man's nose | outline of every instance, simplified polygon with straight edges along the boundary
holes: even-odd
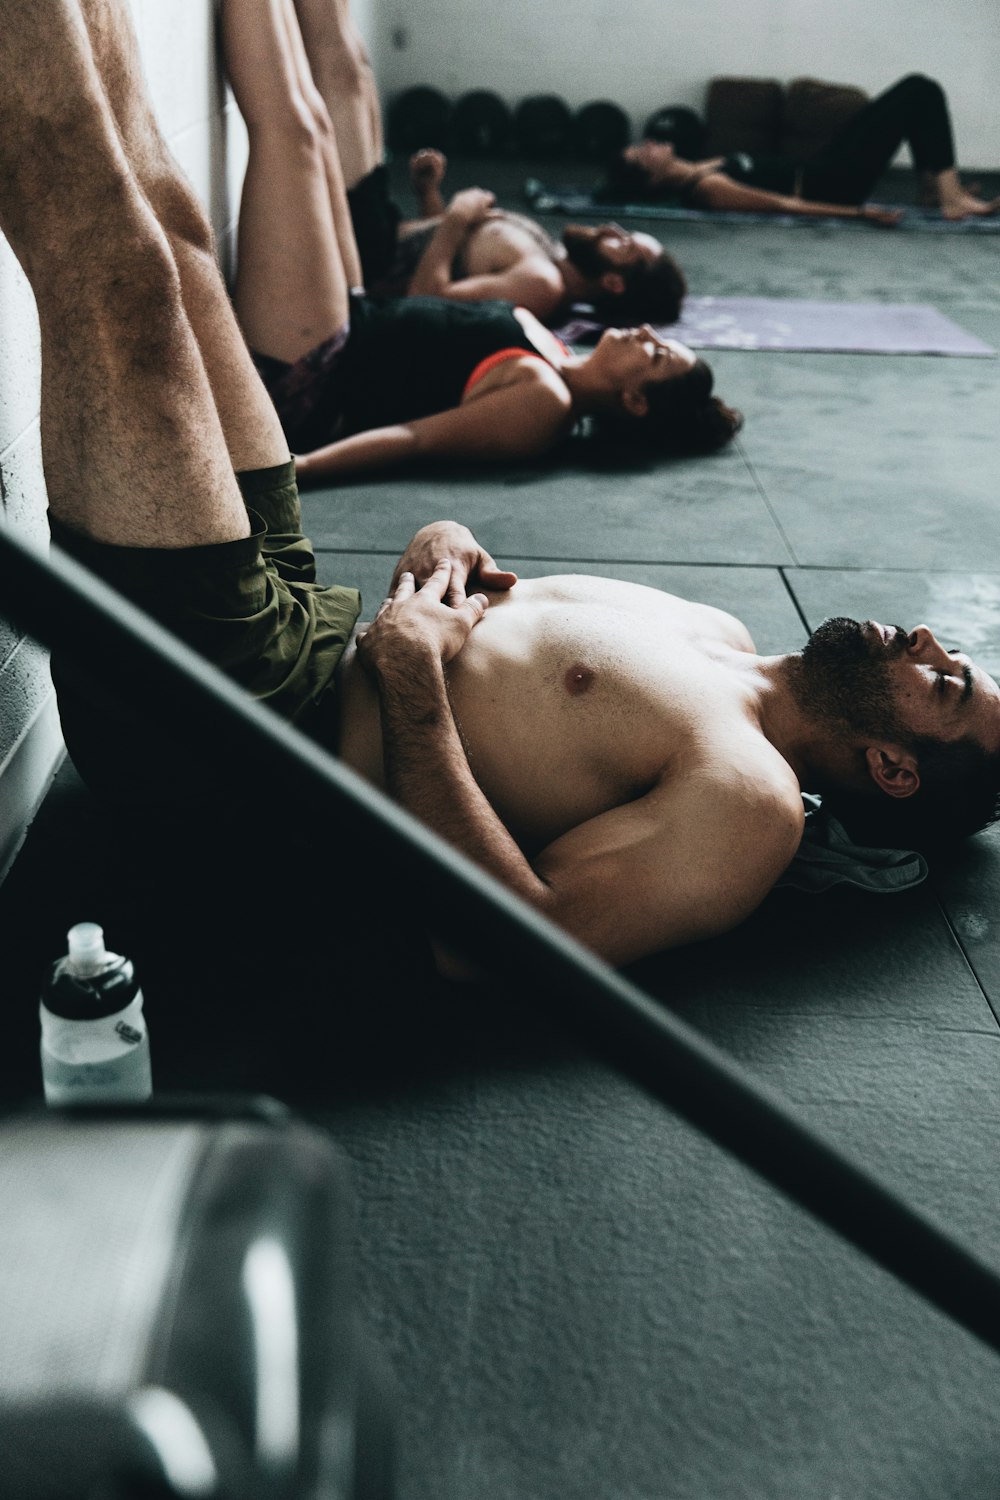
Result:
[[[911,654],[925,660],[952,661],[950,654],[946,649],[937,639],[932,630],[925,624],[920,624],[911,632],[908,648]]]

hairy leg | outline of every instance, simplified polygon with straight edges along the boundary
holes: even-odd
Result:
[[[350,13],[350,0],[294,0],[312,73],[333,123],[347,188],[351,188],[383,161],[384,149],[381,114],[373,72],[366,48]]]
[[[127,0],[79,0],[91,41],[94,58],[133,174],[169,240],[180,277],[184,306],[199,346],[235,470],[270,466],[287,459],[287,447],[275,411],[252,363],[219,271],[212,229],[204,210],[162,138],[143,80],[142,66]]]
[[[182,301],[180,279],[169,243],[130,169],[97,69],[78,0],[5,0],[0,46],[0,225],[36,293],[42,345],[42,449],[50,508],[58,519],[100,540],[121,545],[172,547],[224,541],[248,534],[248,524],[203,361]]]
[[[289,0],[223,0],[221,12],[224,54],[229,78],[248,129],[250,151],[240,210],[235,301],[237,315],[250,346],[258,352],[292,363],[335,333],[347,322],[349,281],[341,256],[330,192],[326,151],[316,117],[299,87],[299,70],[290,38]]]

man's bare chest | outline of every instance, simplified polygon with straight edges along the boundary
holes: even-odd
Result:
[[[460,267],[466,275],[495,274],[509,269],[523,260],[541,255],[556,265],[559,258],[559,247],[537,224],[518,215],[506,214],[478,225],[469,237],[460,255]]]

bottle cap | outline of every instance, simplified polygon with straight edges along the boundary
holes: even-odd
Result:
[[[88,977],[99,973],[107,962],[108,956],[105,948],[103,928],[98,924],[87,921],[76,925],[70,929],[67,935],[70,966],[73,972],[80,977]]]

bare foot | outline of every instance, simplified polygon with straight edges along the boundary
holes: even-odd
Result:
[[[941,199],[940,206],[942,218],[955,221],[970,217],[978,217],[989,216],[1000,212],[1000,198],[987,201],[977,197],[970,192],[962,190],[958,193]]]

